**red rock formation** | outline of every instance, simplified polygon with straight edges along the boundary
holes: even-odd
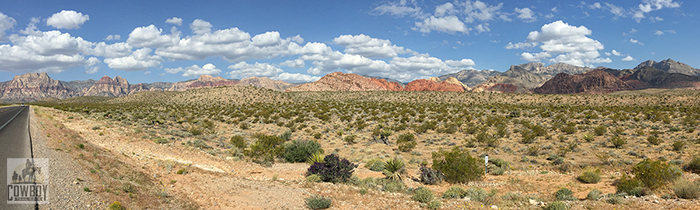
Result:
[[[603,70],[598,69],[582,74],[569,75],[564,73],[560,73],[540,87],[534,89],[532,92],[546,94],[562,94],[585,93],[590,93],[594,94],[599,93],[607,93],[624,90],[632,90],[633,88],[623,81],[611,74]]]
[[[464,88],[458,84],[449,83],[448,81],[436,82],[433,80],[420,79],[409,82],[404,88],[405,91],[441,91],[460,92],[464,92]]]
[[[12,80],[0,84],[0,100],[5,101],[9,101],[26,102],[39,100],[39,99],[52,97],[54,98],[63,99],[75,96],[75,93],[59,81],[50,78],[47,73],[29,73],[15,76]]]
[[[383,79],[377,79],[364,77],[356,74],[338,72],[334,72],[326,75],[317,81],[289,88],[285,90],[286,92],[303,91],[364,91],[373,90],[380,91],[384,90],[389,91],[400,91],[404,89],[396,82],[388,82]]]
[[[196,88],[211,87],[226,86],[230,86],[238,84],[240,82],[237,80],[229,80],[222,77],[213,77],[209,75],[201,75],[198,79],[194,80],[190,80],[182,82],[178,82],[174,84],[168,91],[182,91]]]
[[[117,76],[113,79],[105,75],[84,93],[84,95],[89,96],[97,96],[118,97],[128,95],[130,92],[130,86],[127,80],[119,76]]]

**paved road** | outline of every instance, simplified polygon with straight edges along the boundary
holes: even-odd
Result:
[[[0,195],[3,199],[0,202],[0,210],[11,209],[34,209],[38,207],[37,205],[27,204],[7,204],[8,192],[7,175],[7,158],[31,158],[32,156],[28,122],[29,124],[29,107],[17,106],[11,107],[0,108],[0,126],[6,125],[0,129],[0,185],[4,189],[0,190]]]

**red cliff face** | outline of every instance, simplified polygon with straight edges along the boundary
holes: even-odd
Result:
[[[632,90],[633,87],[611,74],[603,70],[595,70],[582,74],[569,75],[564,73],[558,74],[553,78],[540,87],[534,89],[532,92],[544,94],[562,94],[585,93],[590,93],[594,94],[601,93],[607,93],[624,90]]]
[[[24,102],[35,101],[40,99],[53,97],[54,98],[63,99],[76,96],[74,92],[57,80],[51,79],[47,73],[29,73],[15,76],[12,80],[4,83],[0,83],[0,100],[5,101],[13,101]]]
[[[448,81],[437,82],[433,80],[420,79],[409,82],[404,88],[405,91],[441,91],[460,92],[464,92],[464,87],[458,84],[449,83]]]
[[[383,79],[377,79],[364,77],[359,75],[339,72],[333,72],[335,73],[328,74],[317,81],[289,88],[284,91],[288,92],[301,91],[369,91],[373,90],[380,91],[400,91],[404,89],[396,82],[388,82]]]
[[[209,75],[201,75],[197,80],[193,80],[175,83],[168,91],[182,91],[196,88],[211,87],[226,86],[230,86],[238,84],[240,82],[237,80],[229,80],[222,77],[213,77]]]
[[[130,86],[127,80],[119,76],[117,76],[113,79],[105,75],[84,93],[84,95],[89,96],[99,96],[116,97],[125,96],[131,93]]]

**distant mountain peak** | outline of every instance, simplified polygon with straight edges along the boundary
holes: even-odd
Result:
[[[658,62],[652,60],[648,60],[641,63],[633,69],[641,69],[645,67],[652,67],[664,71],[671,73],[677,73],[694,76],[700,76],[700,69],[694,68],[684,63],[673,60],[669,58]]]

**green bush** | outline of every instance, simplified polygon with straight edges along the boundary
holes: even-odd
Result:
[[[613,145],[614,148],[622,148],[626,143],[627,145],[627,140],[622,137],[618,135],[616,135],[610,138],[612,139],[610,140]]]
[[[457,147],[453,147],[452,151],[446,151],[440,150],[432,153],[433,163],[433,168],[442,172],[445,176],[445,181],[453,183],[469,183],[467,182],[481,179],[484,175],[484,169],[481,165],[480,159],[471,156],[468,151],[462,151]]]
[[[573,196],[573,192],[570,190],[566,188],[563,188],[555,192],[555,198],[560,201],[573,200],[577,200],[577,198]]]
[[[607,127],[604,125],[599,125],[595,127],[594,130],[595,135],[600,136],[604,135],[607,131]]]
[[[649,142],[649,143],[654,145],[658,145],[663,142],[663,140],[654,135],[647,137],[647,142]]]
[[[489,171],[491,175],[494,175],[499,176],[504,174],[505,173],[505,169],[501,168],[502,167],[498,167],[494,169]]]
[[[307,198],[305,203],[310,209],[314,210],[321,209],[326,209],[331,207],[332,201],[330,198],[326,198],[322,196],[314,195],[314,196]]]
[[[695,182],[691,182],[686,180],[678,180],[672,187],[673,192],[680,198],[687,199],[695,199],[699,197],[700,197],[700,182],[696,181]]]
[[[462,197],[468,197],[472,200],[478,201],[481,202],[485,201],[486,198],[490,196],[482,189],[477,187],[469,187],[465,192]]]
[[[160,137],[156,137],[158,138],[153,139],[153,142],[159,144],[167,144],[169,141],[167,139]]]
[[[636,190],[634,189],[639,189],[644,187],[644,184],[639,180],[630,177],[625,174],[623,174],[621,178],[618,181],[616,185],[617,193],[623,193],[632,194],[632,192]]]
[[[404,183],[400,181],[396,181],[388,180],[383,186],[381,190],[387,192],[404,192],[406,191],[406,187]]]
[[[292,132],[288,130],[284,132],[278,136],[280,138],[284,140],[284,141],[288,141],[291,137],[292,136]]]
[[[693,173],[700,174],[700,155],[697,155],[693,157],[693,159],[683,168],[687,171],[689,171]]]
[[[313,154],[307,159],[307,163],[313,165],[315,163],[323,163],[325,157],[322,152],[317,152]]]
[[[589,200],[599,200],[603,195],[603,194],[600,190],[594,189],[592,189],[587,195],[586,199]]]
[[[274,158],[280,156],[284,150],[283,144],[284,140],[278,137],[279,136],[260,134],[256,134],[257,141],[253,143],[250,147],[250,149],[245,151],[246,155],[250,157],[255,161],[260,162],[274,162]]]
[[[415,137],[413,134],[409,133],[407,133],[400,135],[397,139],[398,150],[405,152],[409,152],[416,147],[417,142],[415,141]]]
[[[649,159],[645,159],[633,167],[633,173],[635,174],[635,178],[641,181],[647,187],[653,190],[663,186],[667,183],[675,180],[681,176],[682,172],[677,167],[661,161],[659,160],[653,161]]]
[[[435,199],[433,200],[429,203],[428,202],[427,208],[432,210],[439,209],[441,206],[441,202],[439,200]]]
[[[246,148],[246,144],[245,139],[243,136],[239,135],[234,135],[236,136],[232,136],[230,140],[231,144],[240,149],[244,149]]]
[[[586,169],[581,173],[583,174],[579,175],[578,180],[584,183],[598,183],[601,179],[601,171],[598,169],[592,170],[594,169]]]
[[[385,169],[386,163],[380,159],[376,158],[372,158],[365,163],[364,167],[372,171],[382,172]]]
[[[612,196],[607,199],[607,201],[608,203],[613,204],[622,204],[624,203],[624,199],[621,196],[615,195]]]
[[[544,209],[547,210],[568,210],[569,208],[566,203],[560,201],[556,201],[547,205]]]
[[[317,183],[322,182],[322,180],[320,176],[316,174],[313,174],[308,176],[307,175],[306,179],[308,182]]]
[[[316,153],[323,153],[321,146],[318,142],[305,140],[293,140],[292,142],[285,145],[284,148],[284,152],[283,156],[286,161],[292,163],[299,162],[303,162],[307,161],[309,157]]]
[[[422,203],[426,203],[430,202],[433,198],[434,197],[433,193],[430,189],[423,187],[418,187],[414,192],[412,196],[413,201],[417,201]]]
[[[443,193],[442,198],[445,199],[460,199],[464,197],[466,195],[467,191],[463,188],[459,186],[453,186]]]
[[[585,141],[590,143],[591,142],[594,140],[594,134],[588,133],[586,134],[585,135],[584,133],[583,138]]]
[[[322,134],[320,133],[314,133],[313,136],[315,139],[321,139],[322,138]]]
[[[681,140],[677,141],[675,141],[672,145],[673,152],[674,151],[681,151],[684,147],[686,144],[686,142]]]
[[[114,202],[113,203],[109,205],[108,209],[111,210],[126,210],[126,206],[125,208],[120,202],[116,201]]]

